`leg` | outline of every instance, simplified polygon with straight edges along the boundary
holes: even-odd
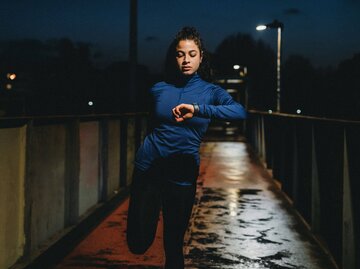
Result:
[[[188,224],[191,214],[195,196],[196,188],[196,184],[185,186],[177,185],[176,183],[168,182],[164,185],[163,198],[163,207],[164,229],[164,244],[166,260],[165,269],[184,269],[183,244],[184,236],[188,226]]]
[[[136,169],[134,171],[134,175],[131,187],[127,224],[127,241],[130,251],[136,254],[143,254],[151,245],[154,239],[158,222],[161,205],[161,196],[159,183],[158,183],[151,168],[149,171],[143,172]]]

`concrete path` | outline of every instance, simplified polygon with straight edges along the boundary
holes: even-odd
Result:
[[[291,206],[270,178],[268,173],[259,165],[250,160],[245,144],[240,142],[207,142],[202,145],[201,152],[202,160],[198,185],[198,196],[188,233],[185,240],[186,268],[191,269],[211,268],[232,269],[239,268],[250,269],[254,268],[271,269],[295,268],[302,269],[330,269],[335,268],[330,259],[319,247],[309,234],[307,228],[299,219]],[[93,269],[98,268],[162,268],[163,261],[162,227],[161,218],[154,244],[144,255],[139,256],[131,254],[127,248],[125,241],[126,216],[128,201],[126,200],[65,258],[55,269],[76,269],[83,268]]]
[[[280,269],[287,268],[329,269],[334,268],[329,258],[319,247],[309,234],[304,224],[300,222],[293,209],[265,170],[250,160],[244,143],[234,142],[207,142],[202,149],[202,168],[200,182],[203,182],[203,186],[200,190],[200,201],[196,207],[189,240],[186,245],[187,259],[186,258],[187,268],[214,268],[229,269],[241,268],[245,269],[262,268]]]

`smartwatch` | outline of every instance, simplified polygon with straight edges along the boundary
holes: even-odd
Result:
[[[194,109],[194,113],[192,114],[197,115],[199,113],[200,109],[199,105],[196,103],[191,104],[193,105]]]

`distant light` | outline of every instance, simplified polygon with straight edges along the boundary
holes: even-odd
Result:
[[[267,29],[267,26],[265,25],[258,25],[256,28],[257,31],[261,31]]]
[[[14,73],[8,73],[7,76],[7,78],[11,80],[15,80],[16,76],[16,74]]]
[[[10,84],[6,84],[6,86],[5,86],[7,90],[11,90],[12,89],[12,85]]]
[[[226,82],[229,83],[241,83],[244,81],[241,79],[227,79]]]
[[[240,69],[240,65],[235,65],[234,64],[233,69],[236,70]]]
[[[93,101],[89,101],[88,104],[89,106],[93,106],[94,105]]]
[[[226,91],[231,94],[232,93],[236,93],[239,91],[237,89],[231,88],[227,88]]]
[[[274,112],[272,110],[268,110],[268,113],[271,114]]]
[[[301,112],[301,109],[297,109],[296,112],[297,114],[301,114],[302,110]]]
[[[248,67],[244,66],[242,71],[240,71],[240,75],[241,77],[245,77],[247,74],[247,68]]]

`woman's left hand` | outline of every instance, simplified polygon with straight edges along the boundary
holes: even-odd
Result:
[[[194,115],[194,106],[191,104],[179,104],[181,105],[177,105],[174,109],[173,107],[172,111],[176,121],[179,122],[181,122],[187,119],[189,119],[193,117]]]

